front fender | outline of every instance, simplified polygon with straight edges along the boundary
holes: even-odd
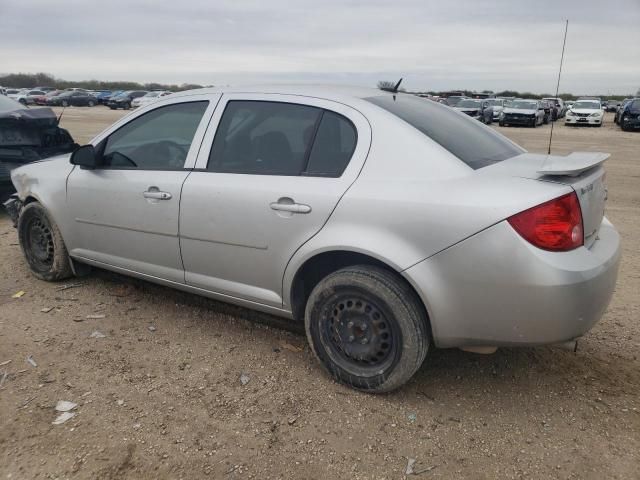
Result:
[[[69,175],[73,170],[74,166],[69,163],[69,154],[24,165],[12,171],[11,178],[19,199],[23,203],[27,203],[29,199],[34,199],[44,206],[61,231],[63,238],[67,238],[72,226],[66,203],[66,182]]]

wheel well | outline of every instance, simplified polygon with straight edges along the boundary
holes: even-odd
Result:
[[[313,288],[326,276],[344,267],[356,265],[370,265],[379,267],[393,273],[400,281],[405,283],[415,294],[426,314],[429,332],[431,336],[431,327],[428,312],[421,298],[410,283],[405,279],[393,268],[387,264],[369,255],[348,251],[332,251],[319,254],[307,260],[299,269],[294,277],[291,290],[291,304],[294,320],[303,321],[307,301]]]
[[[26,205],[34,202],[38,202],[38,201],[35,197],[29,196],[28,196],[23,203],[23,205]]]

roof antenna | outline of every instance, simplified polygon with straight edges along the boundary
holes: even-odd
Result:
[[[568,18],[565,24],[565,28],[563,44],[561,57],[559,70],[556,91],[555,98],[558,98],[559,91],[559,87],[561,75],[564,56],[566,42],[568,27]],[[548,155],[552,154],[551,153],[551,149],[553,132],[554,123],[552,120],[551,124],[551,128],[549,141],[548,148]]]
[[[59,116],[58,116],[56,125],[59,126],[60,122],[61,119],[66,108],[64,105],[63,108]]]
[[[403,79],[404,78],[400,78],[400,80],[392,87],[382,87],[381,90],[386,91],[393,93],[398,93],[400,85]]]
[[[404,78],[400,78],[398,82],[394,86],[392,91],[395,93],[397,93],[399,89],[401,83],[403,79]]]

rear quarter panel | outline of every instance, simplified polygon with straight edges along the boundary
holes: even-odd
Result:
[[[521,211],[571,191],[567,186],[514,177],[511,172],[500,172],[490,166],[474,171],[443,148],[404,122],[378,117],[371,112],[368,116],[372,127],[372,147],[361,174],[344,196],[323,228],[297,251],[290,261],[283,278],[284,306],[291,305],[288,294],[295,274],[305,261],[320,253],[339,250],[362,253],[378,259],[400,272],[433,255]]]

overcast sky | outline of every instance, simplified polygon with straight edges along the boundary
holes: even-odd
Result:
[[[413,90],[469,89],[554,91],[561,50],[565,17],[570,23],[560,92],[616,94],[634,93],[640,86],[640,0],[366,0],[192,0],[102,1],[0,0],[0,73],[43,71],[65,79],[129,80],[223,85],[228,84],[299,82],[354,84],[375,86],[377,80],[404,77],[404,87]]]

